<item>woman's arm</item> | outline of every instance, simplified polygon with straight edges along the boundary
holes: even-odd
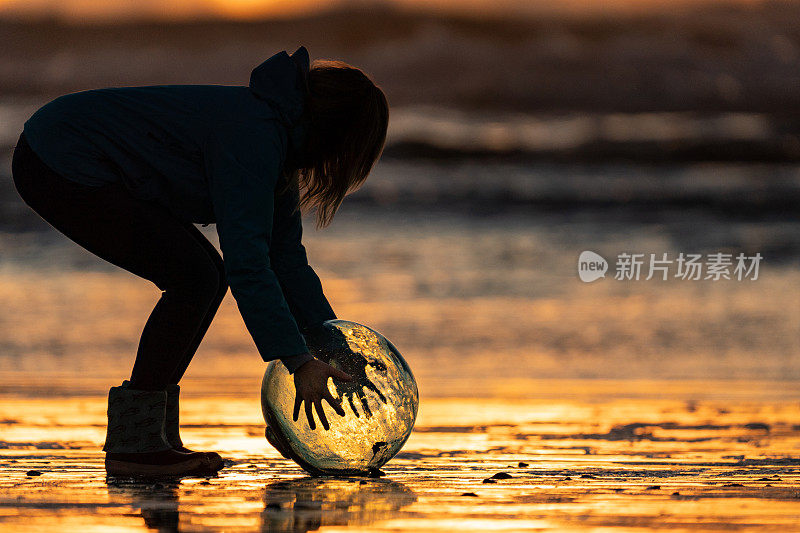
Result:
[[[247,327],[261,356],[266,362],[279,357],[290,364],[290,373],[311,358],[304,339],[284,297],[280,284],[270,262],[270,246],[274,209],[274,191],[282,160],[280,137],[275,133],[273,142],[268,142],[270,136],[261,131],[242,131],[243,124],[221,125],[206,143],[205,152],[207,174],[228,283]]]
[[[346,381],[353,379],[349,375],[313,358],[285,299],[277,277],[271,265],[270,252],[274,210],[274,192],[282,161],[279,135],[265,135],[261,132],[242,131],[237,123],[235,131],[224,132],[221,127],[208,141],[205,148],[207,173],[228,282],[241,314],[262,358],[266,361],[280,358],[294,376],[296,395],[294,414],[296,421],[302,403],[306,402],[306,414],[311,430],[316,428],[312,411],[313,403],[324,429],[330,426],[322,409],[322,400],[328,401],[341,416],[345,415],[339,403],[328,391],[327,382],[332,377]],[[265,141],[265,137],[274,138],[273,142]]]
[[[306,251],[302,243],[302,225],[301,214],[298,208],[299,196],[297,183],[294,183],[290,188],[281,194],[276,193],[270,254],[271,263],[293,316],[304,335],[309,327],[316,326],[327,320],[335,319],[336,315],[324,293],[320,279],[308,262]]]

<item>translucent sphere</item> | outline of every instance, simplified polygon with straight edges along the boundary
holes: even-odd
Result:
[[[339,416],[326,401],[321,402],[331,429],[324,430],[318,420],[314,431],[309,427],[304,404],[297,422],[293,421],[295,390],[293,378],[280,361],[273,361],[268,365],[262,384],[261,399],[268,440],[285,456],[292,459],[308,472],[317,475],[363,475],[372,473],[396,455],[410,435],[417,415],[419,400],[417,384],[408,365],[396,348],[381,334],[361,324],[337,319],[324,323],[324,342],[318,347],[309,347],[315,357],[353,376],[352,383],[329,378],[328,386],[332,395],[341,401],[346,416]]]

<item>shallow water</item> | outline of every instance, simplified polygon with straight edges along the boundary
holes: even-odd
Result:
[[[528,381],[543,378],[800,380],[800,277],[797,222],[724,220],[690,212],[674,219],[617,213],[507,214],[479,216],[454,213],[350,208],[324,233],[307,229],[305,243],[338,317],[364,323],[388,336],[412,366],[423,396],[525,396]],[[92,393],[127,376],[144,322],[160,293],[156,287],[101,261],[54,232],[0,233],[3,259],[0,263],[1,390],[48,388],[55,382]],[[758,280],[685,281],[681,279],[617,281],[610,271],[606,278],[586,285],[577,278],[577,259],[582,250],[594,250],[610,260],[621,252],[663,253],[761,252],[764,257]],[[186,375],[192,378],[236,380],[260,378],[264,369],[229,293]],[[205,232],[214,241],[213,226]]]

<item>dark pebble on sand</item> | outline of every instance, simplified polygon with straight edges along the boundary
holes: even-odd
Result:
[[[722,486],[727,487],[744,487],[744,485],[740,483],[729,483]]]
[[[26,476],[31,477],[41,476],[42,474],[42,472],[40,471],[34,470],[30,470],[26,472]]]
[[[673,492],[671,496],[676,497],[680,496],[680,493],[676,491],[677,492]]]
[[[597,479],[597,477],[591,474],[584,474],[580,476],[580,478],[587,479]]]
[[[763,477],[758,479],[758,481],[780,481],[780,478],[777,476],[773,476],[775,477]]]
[[[568,476],[564,478],[563,477],[562,481],[567,481],[572,480],[572,478]]]
[[[765,485],[765,487],[772,487],[772,485],[768,483],[768,484]]]
[[[464,492],[466,493],[462,493],[461,496],[475,497],[479,497],[478,496],[476,493],[472,492]]]
[[[482,483],[488,484],[492,483],[496,483],[496,480],[489,478],[482,480]]]
[[[525,462],[519,462],[518,465],[518,467],[522,468],[530,466],[529,465],[529,464]]]
[[[658,485],[647,486],[646,490],[659,490],[662,488]]]
[[[513,476],[507,473],[503,472],[500,472],[495,474],[489,479],[511,479]]]

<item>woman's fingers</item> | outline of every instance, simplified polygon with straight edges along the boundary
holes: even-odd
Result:
[[[330,366],[330,375],[333,377],[343,381],[352,381],[354,378],[350,375],[340,370]]]
[[[335,411],[335,412],[341,416],[345,416],[345,412],[341,405],[341,401],[333,397],[330,392],[326,390],[323,397],[331,406]]]
[[[373,414],[370,408],[366,397],[362,389],[355,393],[361,401],[363,407],[364,413],[367,418],[370,418]]]
[[[364,385],[367,389],[372,391],[376,393],[381,401],[384,403],[388,403],[385,397],[382,393],[372,381],[367,380],[366,384]]]
[[[359,411],[357,410],[356,405],[354,402],[353,395],[352,393],[348,394],[347,393],[347,397],[352,410],[356,417],[360,417]]]
[[[302,403],[305,402],[305,411],[310,429],[315,431],[316,427],[313,411],[316,410],[319,421],[325,430],[331,428],[323,407],[322,400],[326,400],[340,416],[346,416],[340,401],[334,398],[328,388],[328,379],[332,377],[344,381],[352,381],[353,377],[346,373],[329,365],[316,361],[314,367],[310,361],[304,368],[306,372],[301,374],[299,370],[295,377],[295,383],[297,392],[293,410],[293,421],[298,422]]]
[[[302,401],[301,397],[300,396],[298,392],[296,395],[293,412],[293,421],[297,422],[298,420],[300,408]]]
[[[330,428],[329,424],[323,409],[322,403],[320,399],[319,399],[314,402],[314,405],[320,421],[322,425],[325,430],[329,430]]]
[[[305,399],[305,409],[309,426],[311,430],[315,430],[316,426],[313,415],[312,407],[312,403]]]

